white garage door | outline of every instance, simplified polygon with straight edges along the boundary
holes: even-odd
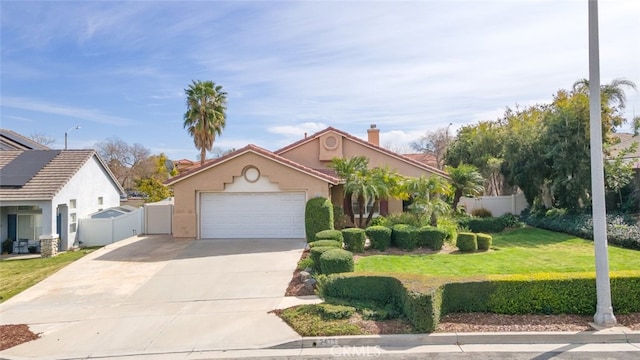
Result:
[[[304,217],[306,197],[304,192],[278,192],[276,193],[202,193],[200,200],[200,238],[304,238]]]

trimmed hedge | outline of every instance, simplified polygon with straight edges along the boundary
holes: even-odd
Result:
[[[487,251],[489,250],[492,244],[492,236],[488,234],[481,233],[477,233],[476,235],[477,241],[477,246],[478,250]]]
[[[323,252],[320,257],[320,269],[322,274],[328,274],[350,272],[354,272],[354,264],[353,255],[351,252],[341,249],[334,249]]]
[[[324,230],[317,233],[316,234],[316,241],[321,240],[331,240],[339,242],[341,245],[344,241],[343,236],[341,231],[332,229],[330,230]]]
[[[493,216],[491,211],[485,208],[478,208],[473,210],[472,209],[471,215],[475,217],[485,218],[489,218]]]
[[[342,234],[344,239],[345,249],[353,252],[360,253],[364,252],[364,250],[366,239],[366,234],[364,229],[356,228],[350,228],[348,229],[343,229]]]
[[[445,230],[441,229],[431,226],[425,226],[418,229],[417,242],[417,246],[422,247],[426,247],[431,249],[437,251],[441,250],[447,237],[450,234]]]
[[[309,243],[309,247],[311,248],[318,247],[329,247],[342,248],[342,244],[339,242],[332,240],[319,240]]]
[[[402,224],[397,224],[392,227],[392,244],[396,247],[404,250],[411,251],[415,249],[417,245],[418,235],[417,228],[410,225]]]
[[[462,232],[458,233],[457,244],[456,244],[460,251],[465,252],[473,252],[479,249],[478,248],[477,237],[475,233]]]
[[[328,199],[321,197],[316,197],[307,201],[305,209],[305,227],[307,242],[312,242],[316,240],[316,234],[323,230],[333,229],[334,222],[333,213],[333,205]]]
[[[309,253],[309,257],[313,262],[314,269],[317,271],[321,271],[320,262],[320,258],[323,253],[329,250],[337,249],[335,247],[327,246],[317,246],[312,248],[311,248]]]
[[[386,250],[391,244],[391,238],[392,230],[384,226],[371,226],[365,229],[365,234],[369,237],[370,243],[371,248],[382,251]]]
[[[502,232],[505,228],[504,220],[501,218],[490,217],[486,218],[474,217],[466,217],[458,219],[458,224],[462,227],[468,228],[471,232],[478,233],[497,233]]]
[[[397,275],[357,274],[353,273],[332,275],[322,280],[320,296],[354,300],[371,300],[399,307],[419,332],[434,332],[441,318],[448,313],[465,312],[486,312],[506,314],[594,314],[596,307],[596,296],[595,275],[591,273],[536,274],[532,275],[507,275],[486,277],[448,282],[446,279],[412,275]],[[640,312],[640,271],[627,271],[611,274],[611,294],[613,307],[618,314]]]

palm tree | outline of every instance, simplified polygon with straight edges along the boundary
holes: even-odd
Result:
[[[216,135],[220,136],[226,124],[226,115],[227,93],[222,90],[222,86],[218,85],[211,81],[194,81],[185,91],[187,98],[187,110],[184,115],[184,122],[183,126],[193,138],[195,146],[200,152],[200,160],[201,166],[205,161],[207,151],[211,151]]]
[[[430,224],[437,227],[437,222],[438,216],[445,214],[451,209],[447,203],[443,200],[442,196],[448,194],[450,186],[444,179],[438,176],[432,176],[428,177],[422,176],[418,178],[406,178],[404,185],[404,192],[413,198],[413,202],[409,205],[409,209],[415,213],[418,218],[423,214],[429,214],[430,218]]]
[[[365,171],[368,167],[368,159],[363,156],[354,156],[349,159],[343,158],[333,158],[329,166],[335,170],[337,175],[344,181],[343,188],[344,186],[344,197],[345,195],[344,208],[345,214],[350,217],[351,223],[355,224],[355,217],[352,204],[353,188],[355,188],[354,179],[358,173]]]
[[[454,191],[454,197],[452,207],[455,210],[462,196],[475,195],[482,193],[484,189],[483,185],[484,183],[484,179],[475,166],[462,163],[456,167],[445,167],[451,179],[451,185]]]
[[[390,196],[399,198],[403,189],[401,188],[403,177],[397,173],[397,171],[389,169],[387,166],[383,168],[374,168],[369,171],[369,179],[371,186],[374,189],[370,193],[373,197],[374,202],[365,222],[365,227],[369,225],[373,219],[373,215],[379,207],[380,203],[380,200],[389,198]]]
[[[618,105],[621,109],[626,106],[626,95],[623,87],[628,87],[636,91],[636,84],[630,80],[622,79],[613,79],[610,83],[601,85],[601,93],[602,101],[612,106]],[[573,85],[573,91],[588,94],[589,92],[589,79],[582,79],[577,81]]]

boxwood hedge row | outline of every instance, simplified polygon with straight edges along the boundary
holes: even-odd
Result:
[[[441,318],[448,313],[463,312],[487,312],[505,314],[593,314],[596,309],[596,290],[594,273],[514,275],[504,275],[451,280],[414,275],[350,274],[336,274],[323,279],[320,287],[322,296],[353,300],[373,300],[385,305],[390,304],[399,308],[419,332],[434,332]],[[611,272],[611,294],[614,311],[620,314],[640,311],[640,271]]]

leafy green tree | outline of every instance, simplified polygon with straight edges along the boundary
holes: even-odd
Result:
[[[172,196],[171,190],[162,183],[171,176],[177,175],[177,169],[173,168],[170,172],[167,167],[168,160],[165,154],[163,152],[159,155],[151,157],[155,166],[155,171],[151,174],[142,178],[137,181],[137,186],[139,190],[147,195],[144,202],[157,202]]]
[[[629,147],[624,149],[615,155],[613,159],[604,163],[605,187],[608,192],[616,194],[619,200],[618,205],[619,207],[623,202],[622,189],[632,182],[634,175],[634,170],[633,163],[624,161],[625,156],[636,151],[639,143],[634,143]]]
[[[193,81],[185,91],[187,98],[187,110],[184,115],[184,121],[183,126],[193,138],[195,146],[200,152],[200,163],[204,164],[206,157],[206,152],[212,150],[213,144],[216,137],[221,135],[226,123],[227,97],[227,93],[222,90],[222,86],[218,85],[211,81]]]
[[[445,168],[450,177],[451,185],[453,189],[453,194],[454,196],[452,206],[453,209],[457,209],[458,204],[462,196],[473,196],[481,194],[484,189],[484,179],[475,166],[462,163],[455,167],[451,167],[449,166]]]

